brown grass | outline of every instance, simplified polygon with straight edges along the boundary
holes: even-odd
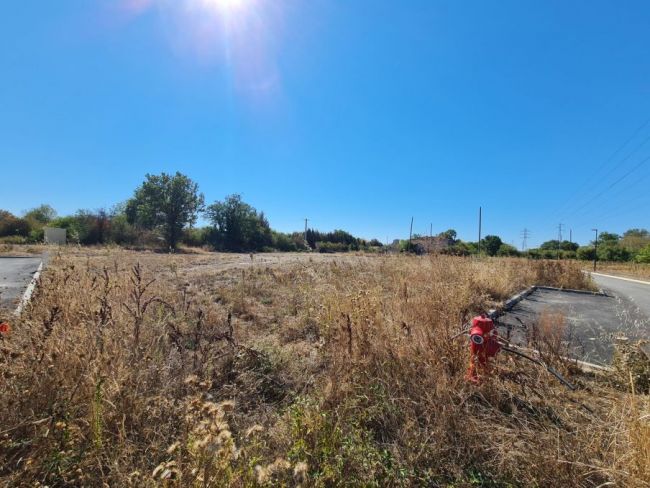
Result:
[[[226,268],[218,264],[223,255],[173,256],[100,249],[88,255],[76,250],[54,258],[30,307],[1,345],[0,481],[6,485],[93,486],[271,486],[396,485],[455,486],[596,486],[610,481],[620,486],[646,486],[650,474],[648,397],[616,390],[589,377],[571,377],[581,388],[572,394],[542,370],[518,359],[499,356],[495,375],[478,386],[466,383],[467,343],[449,339],[472,315],[500,304],[506,297],[532,284],[589,288],[578,266],[566,263],[495,259],[338,256],[326,259],[308,257]],[[559,347],[550,322],[543,325],[549,352]]]
[[[599,262],[597,265],[597,272],[614,275],[649,280],[650,280],[650,264],[638,263],[603,263]],[[589,271],[593,270],[593,266],[587,266]]]

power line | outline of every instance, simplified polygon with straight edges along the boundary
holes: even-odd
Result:
[[[575,197],[586,190],[590,187],[594,179],[598,178],[600,172],[621,153],[630,142],[634,140],[637,136],[650,122],[650,118],[644,122],[634,131],[630,137],[625,140],[623,144],[618,147],[595,171],[591,173],[588,179],[581,186],[567,201],[552,214],[553,217],[569,210],[574,203]],[[649,141],[650,137],[648,137],[620,162],[619,164],[624,162],[628,159]],[[616,167],[615,165],[605,176],[608,176]]]
[[[581,206],[577,208],[574,212],[579,212],[585,208],[595,200],[600,197],[641,167],[647,162],[650,161],[650,156],[648,156],[640,161],[640,162],[609,185],[604,189],[595,195]]]

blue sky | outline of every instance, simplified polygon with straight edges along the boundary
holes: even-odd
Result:
[[[520,247],[522,228],[532,231],[531,246],[556,236],[558,223],[573,231],[574,240],[587,242],[592,236],[591,228],[621,232],[630,227],[650,227],[650,151],[650,93],[650,6],[649,2],[558,1],[202,0],[24,0],[4,2],[0,21],[0,207],[17,213],[46,201],[63,214],[82,208],[108,207],[129,197],[146,173],[180,171],[197,180],[209,203],[234,192],[268,215],[273,227],[285,232],[300,229],[306,216],[317,229],[343,228],[361,236],[383,240],[407,236],[411,215],[415,218],[414,232],[455,228],[463,239],[476,240],[478,206],[484,206],[484,230]]]

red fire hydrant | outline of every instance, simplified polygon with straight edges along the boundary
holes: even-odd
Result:
[[[495,356],[499,351],[501,347],[497,339],[497,330],[494,325],[494,322],[484,314],[482,314],[472,319],[472,326],[469,331],[470,341],[470,362],[467,376],[468,380],[475,382],[479,382],[481,374],[488,374],[490,370],[489,359]]]
[[[8,335],[11,330],[11,328],[9,324],[5,322],[1,322],[3,323],[0,323],[0,335]]]

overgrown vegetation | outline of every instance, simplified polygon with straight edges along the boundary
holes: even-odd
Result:
[[[53,259],[30,306],[0,346],[3,393],[0,398],[0,484],[66,486],[488,486],[647,486],[650,478],[650,429],[647,398],[580,375],[555,355],[555,366],[580,386],[577,392],[568,392],[543,370],[518,359],[499,358],[494,376],[477,386],[466,382],[467,343],[449,339],[466,320],[532,283],[578,288],[590,287],[579,267],[570,263],[508,259],[477,260],[447,257],[305,255],[278,263],[216,261],[212,254],[166,256],[117,250],[69,250]],[[562,343],[548,335],[549,354]]]

